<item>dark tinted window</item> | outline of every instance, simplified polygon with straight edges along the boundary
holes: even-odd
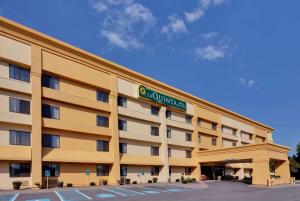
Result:
[[[109,165],[97,165],[96,168],[97,176],[108,176],[109,174]]]
[[[159,156],[159,147],[151,146],[151,155],[154,156]]]
[[[108,152],[109,150],[109,142],[107,141],[101,140],[97,140],[97,151],[99,151]]]
[[[121,165],[120,170],[120,176],[127,176],[127,166],[125,165]]]
[[[58,90],[59,88],[59,79],[56,77],[43,74],[42,77],[42,86],[53,89]]]
[[[151,167],[151,175],[154,176],[158,176],[160,171],[160,168],[158,167]]]
[[[190,133],[186,133],[185,136],[185,140],[187,141],[191,141],[192,139],[192,135]]]
[[[167,129],[167,138],[171,138],[171,129]]]
[[[121,130],[126,131],[127,129],[127,121],[125,120],[120,119],[118,120],[118,124],[119,130]]]
[[[109,127],[109,118],[105,116],[103,116],[97,115],[97,126],[104,127]]]
[[[190,116],[186,116],[185,119],[186,124],[191,124],[192,122],[192,117]]]
[[[60,119],[60,112],[59,107],[46,104],[42,104],[42,117],[54,119]]]
[[[9,65],[9,78],[19,80],[24,82],[28,82],[29,84],[30,80],[30,70],[25,68],[23,68],[10,64]]]
[[[170,110],[166,110],[166,117],[167,119],[171,119],[172,112]]]
[[[154,126],[151,126],[151,135],[155,136],[159,136],[159,128]]]
[[[25,114],[30,114],[30,101],[20,99],[9,97],[9,111],[12,112],[20,113]]]
[[[44,147],[59,148],[60,146],[60,137],[57,135],[43,134],[42,137],[42,146]]]
[[[30,177],[31,173],[31,164],[29,163],[10,163],[10,177]]]
[[[191,175],[192,172],[192,168],[188,167],[186,168],[185,169],[185,175]]]
[[[119,96],[118,97],[118,106],[125,107],[127,107],[127,99],[125,97]]]
[[[151,106],[151,114],[154,115],[159,115],[159,107],[153,106]]]
[[[186,150],[186,158],[191,158],[191,151],[190,150]]]
[[[30,133],[28,132],[20,131],[10,130],[9,141],[11,146],[12,145],[21,145],[30,146],[31,142],[30,144]]]
[[[125,143],[119,143],[119,152],[122,153],[127,153],[127,144]]]
[[[109,101],[109,93],[107,92],[98,90],[97,93],[97,100],[100,101],[108,103]]]
[[[44,178],[46,176],[45,173],[46,170],[50,171],[50,177],[59,177],[60,175],[60,165],[58,164],[43,164],[42,169],[42,174]]]

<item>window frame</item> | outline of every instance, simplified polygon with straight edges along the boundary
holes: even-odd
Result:
[[[122,131],[127,131],[127,120],[122,119],[118,119],[118,129]]]
[[[192,141],[192,134],[190,133],[185,133],[185,141],[190,142]]]
[[[30,115],[31,113],[31,101],[29,100],[22,99],[15,97],[9,97],[9,112],[17,113],[21,114]],[[13,105],[16,104],[15,106]]]
[[[171,129],[167,129],[167,138],[170,139],[171,139],[172,135],[172,133]]]
[[[42,74],[42,79],[41,77],[42,86],[48,88],[55,90],[59,90],[60,88],[60,79],[57,77],[46,74]]]
[[[97,140],[96,143],[96,150],[100,152],[109,152],[109,141],[105,140]]]
[[[159,116],[160,107],[151,105],[151,115],[158,116]]]
[[[150,169],[151,176],[159,176],[160,171],[160,167],[158,166],[151,166]]]
[[[110,167],[109,165],[101,164],[103,165],[98,164],[100,165],[96,165],[96,175],[99,176],[109,176]],[[103,168],[100,168],[101,167]]]
[[[31,146],[31,133],[26,131],[13,130],[9,130],[9,144],[11,145],[26,146]],[[28,139],[29,140],[28,143],[21,143],[25,140],[23,139],[22,141],[22,135],[24,135],[25,134],[29,136]],[[16,135],[15,139],[16,137],[16,143],[13,143],[12,136],[14,134]],[[19,140],[19,144],[18,142]]]
[[[127,98],[123,96],[118,96],[117,100],[118,106],[125,108],[127,108]]]
[[[216,146],[217,146],[217,139],[215,138],[211,138],[211,145]]]
[[[155,126],[151,126],[151,135],[154,136],[159,136],[159,127]]]
[[[13,64],[9,64],[9,79],[17,80],[23,82],[29,83],[31,82],[30,75],[30,69],[25,68],[18,66],[17,66]],[[27,77],[25,78],[27,79],[22,79],[23,76]],[[15,71],[13,70],[17,70],[17,72]]]
[[[166,117],[167,119],[171,119],[172,115],[172,111],[170,110],[166,110]]]
[[[96,91],[96,100],[99,101],[106,103],[109,103],[109,92],[99,89]]]
[[[119,153],[122,154],[126,154],[127,152],[127,143],[124,143],[120,142],[119,145]]]
[[[151,156],[159,156],[159,147],[155,146],[151,146],[150,150],[151,154],[150,152]]]
[[[109,117],[108,116],[98,115],[96,117],[96,125],[100,127],[104,127],[108,128],[109,126]],[[99,123],[101,119],[104,120],[105,118],[105,120],[104,124],[100,123]]]
[[[42,177],[46,177],[45,172],[45,170],[49,170],[50,172],[50,177],[60,177],[60,164],[56,163],[49,163],[47,164],[43,164],[42,167]],[[51,167],[52,166],[54,167]]]
[[[192,158],[192,151],[190,150],[185,150],[186,155],[185,153],[186,157],[187,158]]]
[[[23,162],[25,163],[21,162],[23,163],[17,162],[12,162],[10,163],[9,164],[9,176],[10,178],[25,177],[31,177],[31,163],[27,163]],[[13,164],[21,166],[20,167],[19,169],[21,169],[22,164],[23,166],[25,165],[27,165],[30,166],[25,168],[29,169],[29,172],[22,172],[20,173],[20,172],[17,174],[22,174],[23,175],[18,175],[14,172],[13,171],[12,166]]]
[[[168,157],[172,157],[172,150],[169,146],[168,151]]]
[[[51,148],[60,148],[60,135],[50,134],[43,133],[42,136],[42,147]],[[55,137],[59,140],[58,141],[57,146],[53,146],[53,145],[52,141],[53,142],[52,138]],[[50,138],[50,145],[47,145],[44,140],[45,140],[46,137]]]

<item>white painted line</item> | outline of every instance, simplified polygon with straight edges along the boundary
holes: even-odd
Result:
[[[152,188],[146,187],[139,187],[137,188],[141,188],[155,191],[167,193],[171,193],[168,191],[166,191]]]
[[[75,192],[76,192],[90,200],[93,199],[87,195],[83,193],[78,190],[75,190]]]
[[[18,193],[9,201],[15,201],[16,199],[20,193]]]
[[[117,194],[124,196],[128,196],[127,195],[117,192],[115,192],[115,191],[104,188],[101,188],[104,190]]]
[[[124,191],[132,192],[137,194],[146,195],[143,193],[135,191],[122,188],[119,187],[119,189],[126,190]]]
[[[58,197],[61,201],[65,201],[57,191],[54,191],[54,192]]]

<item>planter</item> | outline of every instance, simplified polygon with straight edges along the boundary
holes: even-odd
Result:
[[[159,178],[153,178],[153,183],[157,183],[158,179]]]
[[[90,186],[96,186],[95,182],[90,182]]]
[[[102,182],[103,185],[107,185],[108,181],[107,180],[103,180],[103,184]]]
[[[137,184],[137,181],[133,181],[132,184]]]
[[[14,191],[15,190],[19,190],[22,184],[22,182],[20,181],[14,181],[12,182],[13,186]]]
[[[73,184],[72,183],[68,183],[67,186],[68,187],[73,187]]]
[[[58,182],[58,187],[62,188],[64,183],[65,182],[62,181]]]
[[[130,179],[126,179],[126,184],[130,184]]]

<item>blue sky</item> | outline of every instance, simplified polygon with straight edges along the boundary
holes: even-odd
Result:
[[[296,143],[300,141],[300,95],[299,91],[300,81],[300,11],[300,1],[296,0],[200,0],[106,0],[50,0],[46,1],[34,0],[21,1],[17,0],[0,0],[0,11],[1,15],[83,49],[106,58],[161,81],[259,121],[269,125],[275,128],[274,137],[275,142],[295,148]]]

